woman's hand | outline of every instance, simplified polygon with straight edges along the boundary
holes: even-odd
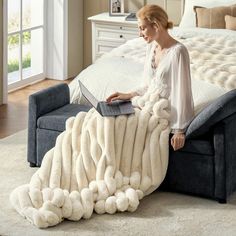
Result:
[[[127,93],[123,93],[117,92],[113,94],[109,96],[109,97],[105,100],[109,103],[116,100],[129,100],[138,94],[135,92]]]
[[[183,147],[185,143],[185,134],[183,133],[176,133],[172,136],[171,140],[171,144],[174,150],[175,151]]]

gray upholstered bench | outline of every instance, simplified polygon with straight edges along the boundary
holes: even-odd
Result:
[[[236,97],[236,90],[233,90],[220,97],[196,116],[189,126],[186,133],[186,143],[183,149],[174,152],[170,145],[169,164],[166,177],[161,187],[166,190],[182,192],[215,199],[221,202],[226,202],[227,198],[236,190]],[[65,122],[68,117],[76,115],[79,111],[87,111],[92,107],[76,104],[70,104],[69,87],[65,84],[60,84],[36,93],[30,96],[29,101],[28,145],[28,161],[31,166],[40,166],[45,153],[55,145],[56,138],[65,128]]]
[[[65,130],[65,122],[69,117],[74,116],[81,111],[88,111],[91,107],[83,105],[74,104],[70,104],[69,88],[67,84],[60,84],[55,86],[38,92],[34,94],[29,97],[29,108],[28,131],[28,161],[32,167],[40,166],[43,158],[46,152],[52,148],[55,144],[57,136],[63,131]]]

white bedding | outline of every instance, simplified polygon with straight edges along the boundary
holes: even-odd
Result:
[[[103,100],[112,93],[117,91],[124,92],[131,91],[142,83],[143,66],[145,58],[145,46],[146,42],[141,38],[137,38],[129,41],[108,53],[98,60],[92,65],[83,70],[70,84],[71,102],[86,104],[87,102],[81,95],[79,89],[78,80],[81,80],[94,95],[99,100]],[[222,38],[226,47],[230,41],[231,51],[235,50],[232,45],[236,39],[236,32],[228,30],[215,30],[195,28],[188,29],[184,29],[176,27],[171,32],[172,35],[176,37],[181,41],[191,47],[192,41],[193,43],[194,52],[190,52],[192,75],[192,85],[195,113],[196,114],[204,108],[209,103],[229,90],[236,87],[236,78],[235,61],[230,62],[230,54],[226,49],[223,52],[225,57],[229,61],[223,66],[231,69],[225,73],[225,68],[222,69],[219,64],[220,60],[215,55],[214,57],[218,60],[215,65],[211,59],[206,59],[206,55],[213,53],[210,47],[208,54],[203,51],[205,46],[202,42],[199,46],[202,50],[196,50],[197,46],[196,39],[196,34],[200,36],[205,36],[201,39],[208,38],[217,39]],[[223,79],[230,74],[226,74],[231,73],[231,79],[225,87]],[[216,50],[223,51],[219,49],[221,42],[219,39],[215,45]],[[205,74],[213,77],[202,80]],[[203,55],[203,61],[193,57],[200,57]],[[207,63],[201,66],[197,63]],[[217,67],[218,71],[211,71]],[[235,52],[231,53],[236,57]],[[229,88],[225,88],[229,84],[230,84]],[[216,76],[217,80],[213,81]],[[214,67],[209,69],[209,66]],[[223,73],[221,77],[219,76]]]
[[[235,40],[236,38],[236,31],[224,29],[217,29],[199,28],[198,27],[188,28],[174,27],[171,31],[170,29],[170,34],[174,36],[175,37],[193,37],[197,35],[202,35],[210,37],[215,36],[219,36],[224,37],[230,39],[234,38]]]

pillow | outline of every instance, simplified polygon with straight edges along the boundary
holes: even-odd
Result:
[[[227,15],[225,17],[226,29],[232,30],[236,30],[236,17],[231,16]]]
[[[196,27],[196,21],[193,7],[196,6],[208,7],[209,8],[221,6],[229,6],[235,4],[235,0],[185,0],[184,13],[181,20],[179,27],[186,28]]]
[[[221,7],[207,8],[202,7],[194,6],[194,10],[196,14],[196,26],[199,27],[203,28],[220,29],[225,29],[225,16],[227,15],[236,16],[236,4],[234,5],[226,7],[224,6]]]

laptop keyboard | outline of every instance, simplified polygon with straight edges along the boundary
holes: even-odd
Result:
[[[130,113],[130,102],[126,102],[128,103],[123,103],[120,110],[121,110],[122,113],[127,114],[125,113]]]
[[[100,103],[101,109],[103,112],[104,113],[112,115],[120,114],[120,110],[119,106],[115,105],[108,105],[105,103]]]

